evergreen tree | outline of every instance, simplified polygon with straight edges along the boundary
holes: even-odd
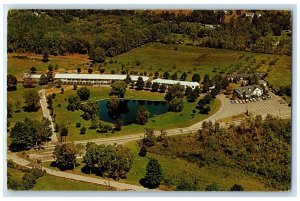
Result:
[[[160,184],[163,178],[162,170],[160,165],[157,160],[158,159],[151,158],[150,159],[147,165],[146,170],[146,174],[144,180],[144,185],[149,188],[157,188]]]

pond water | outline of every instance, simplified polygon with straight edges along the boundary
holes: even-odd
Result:
[[[98,114],[101,120],[113,123],[117,119],[121,119],[122,125],[128,125],[134,123],[135,123],[138,109],[143,106],[144,107],[148,110],[150,114],[149,117],[151,117],[165,113],[168,111],[169,105],[167,102],[163,101],[138,100],[128,100],[124,99],[120,100],[119,108],[118,108],[117,112],[113,112],[107,107],[108,99],[104,99],[106,100],[100,100],[98,103],[99,110]]]

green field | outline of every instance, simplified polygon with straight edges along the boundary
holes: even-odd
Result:
[[[106,58],[105,64],[97,64],[93,66],[94,73],[98,73],[101,68],[105,69],[105,73],[111,73],[111,70],[115,70],[115,72],[120,74],[122,69],[135,72],[139,75],[146,72],[148,76],[155,73],[155,71],[159,71],[161,77],[164,72],[168,71],[171,75],[176,72],[180,78],[182,72],[188,72],[187,80],[191,80],[192,75],[198,72],[203,80],[204,75],[208,74],[212,76],[217,73],[224,75],[228,73],[259,72],[268,72],[267,80],[274,86],[285,86],[291,84],[291,57],[286,55],[264,54],[254,53],[243,51],[237,51],[221,49],[208,48],[196,46],[154,43],[151,43],[134,49],[126,53],[110,58]],[[53,72],[65,72],[74,73],[79,66],[82,70],[82,73],[87,73],[88,68],[86,64],[88,60],[86,55],[50,56],[50,62],[46,63],[41,62],[42,55],[29,55],[29,59],[22,59],[12,58],[11,53],[8,57],[8,72],[21,78],[24,72],[28,72],[31,66],[37,67],[37,73],[45,73],[49,63],[59,68]]]
[[[184,103],[184,108],[182,112],[175,113],[173,112],[169,112],[150,118],[146,126],[134,124],[123,126],[121,131],[112,135],[114,136],[132,134],[143,133],[145,128],[151,128],[155,130],[177,128],[189,126],[198,122],[208,117],[208,115],[204,115],[197,112],[192,118],[192,113],[195,108],[197,104],[197,100],[195,103],[190,103],[185,100]],[[55,122],[64,123],[68,125],[69,131],[69,135],[67,136],[67,140],[70,141],[88,139],[92,139],[102,137],[107,137],[106,135],[97,133],[95,129],[88,129],[85,135],[80,134],[80,128],[76,128],[76,123],[80,122],[82,126],[89,128],[92,122],[84,120],[81,116],[84,113],[80,110],[72,112],[67,110],[68,103],[66,100],[68,96],[76,93],[76,90],[67,90],[62,94],[58,93],[54,102],[54,112],[56,115]],[[155,92],[139,91],[128,89],[124,98],[133,99],[162,100],[164,99],[164,94]],[[109,97],[110,87],[88,87],[91,91],[91,100],[97,100]],[[217,111],[220,106],[219,100],[216,100],[210,104],[212,111],[210,115]],[[60,107],[57,105],[60,104]]]

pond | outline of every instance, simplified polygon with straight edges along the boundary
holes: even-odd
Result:
[[[169,108],[169,104],[165,101],[161,101],[141,100],[130,100],[124,99],[120,100],[120,103],[117,112],[114,112],[109,109],[107,105],[108,101],[108,99],[104,99],[106,100],[100,100],[98,104],[99,110],[98,114],[101,120],[112,123],[116,121],[116,119],[121,119],[122,125],[128,125],[136,122],[136,118],[137,112],[140,107],[146,107],[150,114],[149,117],[151,117],[162,114],[167,112]]]

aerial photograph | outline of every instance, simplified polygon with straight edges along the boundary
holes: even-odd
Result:
[[[244,191],[249,192],[290,192],[292,188],[292,103],[292,10],[192,10],[68,9],[9,9],[7,15],[7,42],[6,97],[6,137],[6,165],[6,189],[10,192],[18,192],[59,191],[112,191],[165,192],[175,191],[216,192]]]

